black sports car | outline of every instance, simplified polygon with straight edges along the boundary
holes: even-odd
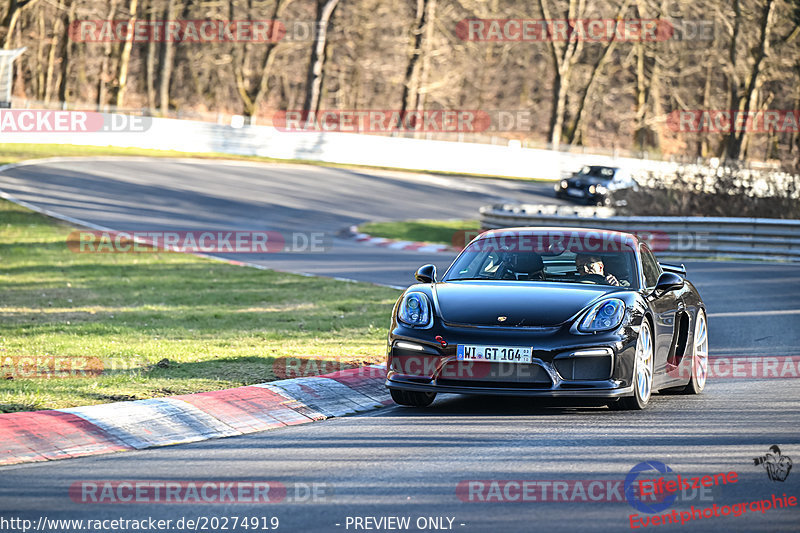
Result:
[[[708,334],[705,307],[696,288],[685,277],[685,268],[657,262],[649,248],[634,235],[602,230],[552,228],[514,228],[484,232],[467,246],[439,280],[434,265],[425,265],[414,274],[419,283],[407,288],[394,307],[388,342],[387,385],[396,404],[412,406],[429,406],[438,392],[527,396],[599,398],[613,409],[644,409],[655,390],[674,389],[691,394],[701,393],[706,383],[708,360]]]
[[[558,198],[574,200],[591,204],[603,205],[610,202],[607,197],[609,192],[621,189],[637,189],[638,185],[628,171],[622,168],[592,165],[583,167],[579,172],[574,173],[572,177],[562,180],[554,185],[555,194]]]

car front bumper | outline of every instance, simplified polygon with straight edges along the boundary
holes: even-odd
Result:
[[[524,328],[471,328],[442,326],[431,330],[418,330],[397,326],[392,331],[389,338],[386,386],[391,389],[411,391],[512,396],[555,397],[616,398],[633,395],[633,367],[636,333],[632,327],[624,327],[617,331],[594,335],[575,335],[566,328],[535,331]],[[472,344],[527,347],[532,347],[532,363],[498,363],[457,361],[457,344]],[[436,336],[447,340],[445,345],[435,340]]]
[[[633,395],[633,386],[622,386],[619,382],[609,381],[602,383],[593,383],[583,386],[564,388],[557,386],[546,389],[517,387],[511,388],[499,388],[488,386],[443,385],[436,383],[434,379],[427,383],[388,378],[385,385],[391,389],[425,392],[448,393],[483,395],[514,396],[564,398],[604,398],[613,399]]]

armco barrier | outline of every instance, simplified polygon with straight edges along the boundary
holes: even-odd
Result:
[[[617,230],[637,234],[653,240],[651,245],[658,256],[689,257],[717,257],[790,260],[800,262],[800,221],[794,220],[754,218],[613,216],[613,210],[605,208],[551,206],[523,204],[498,204],[480,208],[482,229],[491,229],[522,226],[580,227]]]

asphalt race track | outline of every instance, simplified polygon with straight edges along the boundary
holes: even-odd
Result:
[[[354,517],[411,517],[410,531],[433,531],[434,527],[417,528],[418,517],[445,517],[442,528],[468,532],[621,531],[630,529],[629,515],[652,516],[629,505],[619,484],[636,464],[658,460],[685,477],[736,471],[739,480],[705,494],[688,490],[666,512],[735,504],[800,494],[800,472],[792,471],[783,482],[773,481],[752,460],[777,444],[785,455],[800,461],[800,392],[798,379],[713,379],[701,397],[658,395],[644,413],[611,412],[607,408],[479,397],[440,396],[430,409],[389,407],[367,414],[244,436],[136,452],[2,468],[0,472],[0,517],[91,519],[196,519],[202,517],[279,517],[281,531],[356,531]],[[551,185],[500,180],[468,179],[284,165],[233,164],[144,159],[119,161],[73,161],[18,167],[0,174],[0,190],[36,206],[117,230],[263,229],[281,231],[323,231],[333,235],[361,221],[418,218],[473,218],[479,206],[500,201],[553,202]],[[800,267],[780,263],[695,261],[685,263],[709,310],[711,356],[800,356]],[[85,480],[152,480],[197,482],[268,481],[284,483],[288,497],[273,504],[78,504],[68,496],[71,484]],[[236,258],[277,269],[404,286],[411,283],[414,268],[429,261],[445,268],[452,256],[373,248],[335,237],[328,253],[256,255]],[[647,528],[680,531],[798,531],[800,507],[794,506]],[[539,488],[560,479],[618,488],[605,490],[611,501],[570,491],[558,501],[541,501],[541,489],[524,496],[514,481],[540,481]],[[487,490],[459,491],[471,480],[480,481]],[[309,496],[306,488],[317,486],[317,495]],[[488,488],[501,486],[499,497]]]

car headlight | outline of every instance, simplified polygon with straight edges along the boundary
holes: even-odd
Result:
[[[568,188],[568,181],[566,180],[562,180],[560,184],[561,188],[564,189]]]
[[[424,293],[418,292],[409,292],[403,298],[400,304],[397,317],[402,322],[407,325],[414,327],[429,327],[432,322],[431,305],[429,299]]]
[[[578,326],[579,330],[585,332],[593,332],[607,330],[615,328],[619,326],[624,318],[625,310],[625,303],[619,299],[606,299],[594,305],[584,316],[581,320]]]
[[[595,194],[596,190],[596,186],[595,185],[591,185],[588,190],[590,194]]]
[[[607,192],[609,190],[603,185],[596,185],[596,192],[599,194],[603,194]]]

